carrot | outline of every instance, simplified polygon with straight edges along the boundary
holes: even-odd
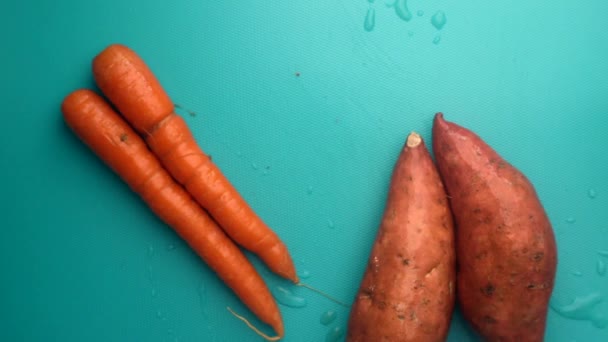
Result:
[[[174,106],[157,79],[145,63],[134,51],[123,45],[115,44],[109,46],[93,59],[93,73],[98,86],[130,124],[144,137],[150,148],[173,177],[182,184],[200,205],[206,209],[233,240],[259,257],[275,273],[296,283],[299,281],[292,259],[287,248],[275,232],[270,229],[241,196],[230,182],[198,145],[185,121],[174,112]]]
[[[272,340],[280,339],[284,333],[283,323],[278,307],[264,281],[250,262],[238,247],[180,185],[176,183],[152,153],[138,134],[98,95],[91,90],[81,89],[73,92],[66,97],[61,106],[64,118],[67,124],[80,139],[87,145],[138,194],[158,217],[175,230],[236,294],[243,303],[262,321],[270,325],[277,332],[277,337],[269,337],[256,330],[266,338]]]

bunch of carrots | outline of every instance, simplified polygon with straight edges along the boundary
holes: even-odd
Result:
[[[145,62],[131,49],[123,45],[114,44],[106,48],[93,59],[92,67],[95,81],[109,102],[90,89],[79,89],[66,96],[61,105],[62,113],[67,124],[80,139],[87,145],[138,194],[158,217],[176,231],[255,315],[275,330],[276,336],[268,336],[253,326],[243,317],[231,312],[267,340],[278,340],[284,336],[284,327],[279,309],[264,280],[237,245],[241,246],[255,254],[275,273],[301,286],[294,264],[286,246],[251,208],[217,167],[198,145],[185,121],[173,111],[175,106]]]

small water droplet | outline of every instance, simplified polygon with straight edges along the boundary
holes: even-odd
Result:
[[[413,37],[414,33],[414,31],[410,31],[412,30],[408,31],[407,33],[409,37]]]
[[[583,276],[582,272],[578,271],[574,271],[570,273],[574,276],[581,277]]]
[[[151,295],[154,299],[157,295],[157,290],[154,288],[152,288],[151,291]]]
[[[441,30],[444,26],[446,24],[447,20],[445,13],[441,10],[439,10],[432,16],[431,21],[432,25],[438,30]]]
[[[163,317],[163,314],[161,310],[159,308],[156,313],[156,317],[160,319]]]
[[[294,308],[301,308],[307,306],[307,300],[294,294],[288,289],[278,285],[273,293],[277,301],[282,304]]]
[[[321,315],[320,319],[320,323],[324,325],[328,325],[332,323],[336,319],[337,315],[337,312],[334,310],[327,310]]]
[[[399,18],[403,19],[401,20],[407,21],[411,20],[412,16],[412,15],[407,5],[407,0],[397,0],[394,5],[395,11]]]
[[[608,326],[608,318],[600,313],[594,310],[599,303],[603,301],[603,297],[598,293],[593,293],[583,296],[577,296],[570,304],[562,305],[556,305],[553,300],[550,303],[551,310],[552,309],[563,317],[575,320],[585,320],[590,321],[595,327],[602,328]]]
[[[571,224],[576,222],[576,219],[573,217],[568,217],[566,220],[566,222]]]
[[[603,329],[607,327],[608,325],[608,317],[603,313],[599,312],[595,312],[592,316],[591,320],[594,327],[598,328],[599,329]]]
[[[311,275],[309,271],[305,269],[302,269],[297,272],[298,273],[298,277],[302,279],[306,279],[310,278]]]
[[[328,226],[331,230],[332,229],[335,227],[333,220],[329,219],[328,220]]]
[[[253,161],[251,165],[254,170],[257,170],[258,169],[258,165],[255,163]]]
[[[603,260],[599,259],[597,262],[596,266],[596,270],[598,274],[598,275],[603,276],[606,274],[607,268],[606,264]]]
[[[597,193],[595,189],[589,189],[588,192],[588,197],[592,199],[594,199],[597,195]]]
[[[440,35],[436,35],[433,40],[433,44],[437,45],[439,44],[441,40],[441,36]]]
[[[424,11],[422,10],[418,10],[417,13],[418,16],[420,17],[424,15]]]
[[[313,188],[312,186],[308,186],[307,190],[307,194],[310,195],[313,193]]]
[[[167,250],[170,251],[174,250],[176,248],[174,244],[168,244],[167,246]]]
[[[367,10],[364,23],[364,28],[367,32],[371,32],[374,29],[375,25],[375,9],[371,7]]]
[[[368,0],[369,3],[373,3],[376,1],[374,0]]]
[[[608,250],[599,250],[597,251],[598,255],[606,257],[608,257]]]
[[[343,336],[344,334],[344,329],[341,327],[338,326],[331,328],[326,335],[326,337],[325,341],[328,342],[336,342],[340,340]]]
[[[148,245],[148,256],[153,256],[155,251],[153,246],[151,245],[152,244]]]

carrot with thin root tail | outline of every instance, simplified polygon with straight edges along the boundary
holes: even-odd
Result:
[[[200,205],[204,207],[234,241],[255,254],[275,273],[296,283],[299,281],[292,259],[287,248],[275,232],[270,229],[241,196],[221,171],[200,148],[183,118],[174,113],[174,106],[157,79],[142,59],[132,50],[125,46],[116,44],[108,47],[93,59],[93,72],[97,85],[133,127],[144,136],[150,148],[173,177],[184,186]]]
[[[277,340],[283,336],[284,328],[279,309],[263,279],[240,249],[179,184],[175,182],[159,161],[148,148],[140,136],[100,96],[90,90],[81,89],[73,92],[64,99],[61,107],[65,121],[77,136],[87,145],[140,196],[155,214],[177,232],[239,298],[259,319],[273,328],[277,334]]]

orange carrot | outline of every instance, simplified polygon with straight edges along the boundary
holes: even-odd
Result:
[[[263,279],[238,247],[180,185],[174,181],[158,160],[150,151],[139,135],[98,95],[90,90],[81,89],[73,92],[64,99],[61,107],[66,123],[83,142],[87,145],[138,194],[159,218],[174,229],[235,293],[246,306],[262,321],[268,324],[274,329],[278,336],[265,338],[275,340],[283,337],[284,329],[279,309]]]
[[[102,91],[132,126],[144,136],[150,148],[173,177],[184,186],[200,205],[206,209],[234,241],[260,257],[273,272],[294,282],[299,282],[292,259],[287,248],[275,232],[270,229],[241,196],[221,171],[199,147],[185,121],[174,112],[174,106],[157,79],[142,59],[133,51],[125,46],[116,44],[108,47],[93,59],[93,71],[96,82]]]

